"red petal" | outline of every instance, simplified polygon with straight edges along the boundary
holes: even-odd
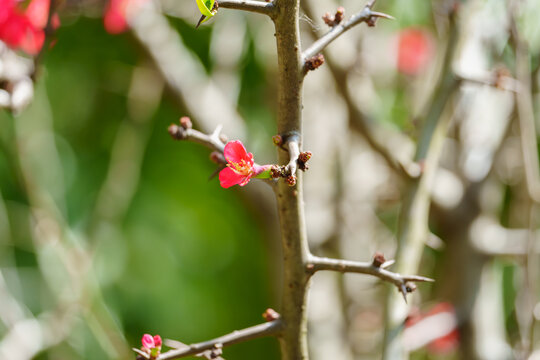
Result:
[[[235,172],[231,169],[231,168],[227,167],[220,171],[219,176],[220,183],[223,188],[228,188],[235,185],[240,184],[245,180],[245,176],[239,174]]]
[[[144,334],[141,340],[143,346],[149,349],[153,348],[155,347],[154,338],[149,334]]]
[[[32,0],[28,6],[25,12],[27,18],[34,27],[42,29],[47,25],[49,11],[50,5],[50,0]]]
[[[104,26],[107,32],[111,34],[118,34],[124,32],[127,28],[127,23],[125,14],[125,10],[124,1],[111,0],[107,7],[104,18]]]
[[[241,141],[235,140],[236,141],[231,141],[226,144],[224,151],[224,155],[227,161],[231,163],[239,163],[243,160],[247,162],[248,164],[253,165],[253,158],[252,154],[247,152],[244,146]]]
[[[155,346],[156,347],[160,347],[162,344],[162,340],[160,336],[161,335],[155,335],[153,338]]]

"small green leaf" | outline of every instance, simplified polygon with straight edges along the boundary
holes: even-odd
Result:
[[[201,22],[206,22],[209,18],[215,15],[216,11],[213,10],[215,0],[196,0],[199,9],[202,14],[207,17],[206,19]]]
[[[255,178],[263,179],[267,179],[271,178],[271,170],[269,166],[268,169],[263,171],[254,177]]]

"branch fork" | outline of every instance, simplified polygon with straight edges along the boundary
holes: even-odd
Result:
[[[375,1],[367,3],[361,11],[354,15],[347,21],[334,24],[331,30],[321,37],[302,53],[302,68],[306,68],[307,64],[307,60],[322,52],[327,46],[341,35],[356,25],[365,22],[370,26],[374,26],[375,22],[378,18],[395,19],[395,18],[387,14],[381,12],[371,11]]]

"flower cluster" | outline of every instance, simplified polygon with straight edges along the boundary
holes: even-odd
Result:
[[[149,334],[144,334],[141,340],[142,344],[142,351],[150,355],[150,358],[155,359],[160,353],[162,344],[162,340],[160,336],[161,335],[157,335],[153,336]]]
[[[23,51],[31,55],[35,55],[42,49],[45,39],[45,29],[49,18],[50,4],[50,0],[32,0],[25,10],[18,4],[16,0],[0,0],[0,40],[7,44],[11,48]],[[54,28],[59,27],[59,17],[55,14],[52,18],[52,24]]]
[[[227,143],[224,149],[224,156],[227,161],[227,166],[220,172],[219,177],[220,183],[223,188],[228,188],[234,185],[244,186],[253,178],[270,178],[270,173],[271,165],[257,165],[254,161],[252,153],[248,153],[241,141],[236,140]]]

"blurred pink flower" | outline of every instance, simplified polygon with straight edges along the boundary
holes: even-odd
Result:
[[[266,165],[262,166],[255,164],[252,153],[248,153],[241,141],[236,140],[227,143],[224,150],[224,156],[228,163],[226,168],[223,169],[219,174],[220,185],[224,188],[228,188],[234,185],[244,186],[249,182],[251,178],[257,176],[266,171],[270,171],[270,165]]]
[[[146,349],[160,348],[162,344],[162,340],[159,334],[152,337],[152,335],[148,334],[144,334],[141,340],[143,347],[148,348]]]
[[[19,7],[16,0],[0,0],[0,40],[6,43],[9,47],[22,50],[31,55],[37,54],[41,49],[45,40],[45,35],[44,28],[46,27],[50,8],[50,0],[32,0],[25,10]],[[53,27],[58,27],[59,20],[56,14],[52,17]]]
[[[433,42],[428,32],[417,28],[409,28],[401,31],[398,36],[398,50],[397,67],[400,72],[410,75],[414,75],[420,72],[429,62],[433,56]]]
[[[118,34],[123,32],[127,30],[128,26],[127,19],[128,15],[139,10],[141,6],[148,0],[110,0],[106,8],[104,18],[104,26],[107,32],[111,34]]]

